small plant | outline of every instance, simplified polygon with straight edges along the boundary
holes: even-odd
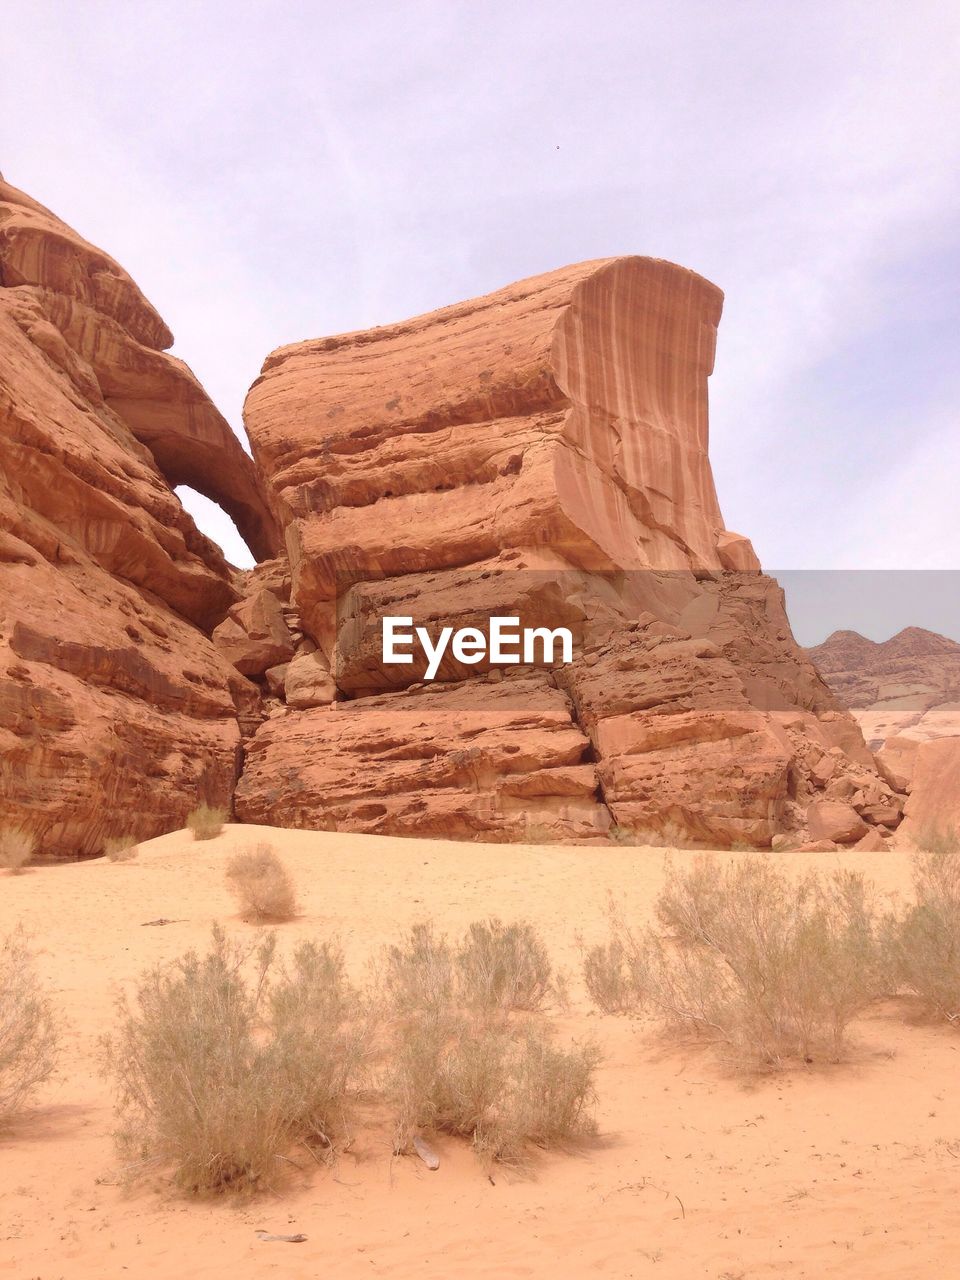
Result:
[[[210,950],[203,956],[191,951],[172,964],[153,969],[141,977],[134,1003],[120,1001],[120,1031],[104,1044],[105,1065],[117,1082],[120,1150],[141,1163],[171,1164],[176,1183],[188,1191],[257,1190],[275,1184],[286,1164],[285,1154],[294,1143],[318,1143],[330,1150],[343,1127],[345,1100],[363,1058],[366,1032],[361,999],[345,980],[342,954],[331,944],[305,944],[298,948],[288,969],[277,965],[274,935],[254,950],[229,943],[221,929],[214,928]]]
[[[644,997],[635,973],[629,962],[630,957],[622,937],[616,935],[609,942],[592,946],[583,952],[582,964],[584,981],[589,995],[594,1003],[603,1013],[612,1014],[627,1012],[638,1008]]]
[[[59,1037],[51,1003],[43,992],[36,970],[33,956],[21,931],[17,931],[0,942],[0,1125],[6,1123],[22,1107],[38,1086],[48,1079],[55,1068]]]
[[[541,1024],[479,1023],[466,1016],[447,1024],[434,1018],[405,1020],[393,1045],[393,1063],[388,1088],[397,1111],[396,1152],[407,1151],[414,1135],[421,1129],[467,1138],[482,1158],[521,1164],[530,1146],[549,1148],[596,1132],[591,1110],[595,1097],[594,1077],[601,1057],[593,1045],[575,1045],[568,1050],[551,1045],[547,1028]]]
[[[212,807],[205,803],[192,810],[187,816],[186,823],[193,836],[194,840],[208,840],[213,839],[220,835],[228,815],[225,809]]]
[[[104,854],[109,861],[114,863],[131,861],[137,857],[138,849],[136,839],[131,835],[126,836],[110,837],[104,841]]]
[[[588,989],[600,1007],[649,1004],[667,1025],[704,1031],[729,1045],[739,1060],[775,1066],[790,1058],[842,1057],[847,1025],[882,989],[876,919],[863,877],[849,872],[830,877],[811,875],[795,883],[766,858],[750,856],[725,866],[702,855],[686,873],[671,867],[655,910],[665,934],[634,934],[617,915],[613,915],[613,938],[605,952],[594,951]]]
[[[239,852],[231,857],[226,868],[226,878],[229,886],[239,900],[242,914],[259,922],[269,921],[280,922],[293,919],[297,913],[296,891],[292,879],[283,864],[269,844],[261,843],[253,849]]]
[[[551,966],[544,944],[532,925],[523,921],[506,925],[494,918],[487,921],[472,923],[456,952],[455,963],[459,989],[463,1003],[479,1010],[509,1010],[536,1011],[541,1009],[551,992]]]
[[[437,1016],[454,1005],[454,975],[452,951],[445,938],[435,936],[431,922],[425,922],[413,925],[405,941],[385,948],[380,976],[385,998],[394,1015],[402,1016],[413,1013],[431,1013]]]
[[[545,948],[533,927],[525,922],[505,924],[495,919],[472,924],[458,945],[453,946],[428,923],[416,925],[400,944],[385,949],[380,970],[383,1077],[396,1117],[395,1150],[406,1152],[420,1129],[466,1137],[483,1158],[520,1162],[531,1145],[550,1146],[592,1132],[590,1114],[599,1055],[592,1045],[564,1049],[549,1043],[549,1029],[534,1017],[516,1018],[515,1010],[536,1013],[558,989]]]
[[[35,840],[31,834],[21,829],[7,826],[0,829],[0,868],[4,868],[12,874],[19,874],[30,861],[35,847]]]
[[[921,851],[928,853],[942,856],[960,854],[960,833],[956,827],[950,825],[942,827],[932,826],[925,829],[918,839],[917,843]]]
[[[946,838],[937,849],[918,854],[914,863],[913,877],[915,901],[901,913],[888,915],[882,926],[881,941],[891,987],[917,995],[929,1010],[953,1023],[960,1021],[960,851]]]

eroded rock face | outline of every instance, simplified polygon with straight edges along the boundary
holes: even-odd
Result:
[[[824,678],[857,719],[872,750],[881,751],[893,737],[921,742],[960,735],[960,644],[941,635],[912,626],[880,644],[851,631],[838,631],[808,652]]]
[[[658,260],[628,258],[580,264],[402,324],[284,347],[269,357],[246,402],[246,425],[289,547],[296,625],[314,649],[285,666],[285,695],[253,740],[237,794],[237,814],[250,821],[504,839],[602,839],[613,828],[627,839],[666,834],[707,844],[769,844],[776,832],[808,833],[808,811],[832,784],[867,803],[864,780],[875,780],[883,801],[890,795],[859,732],[792,638],[778,585],[763,576],[747,539],[724,529],[707,453],[707,379],[712,369],[722,294],[694,273]],[[574,662],[495,669],[446,659],[434,684],[424,682],[424,664],[384,665],[379,641],[383,615],[409,615],[428,627],[479,625],[492,614],[520,617],[523,626],[569,627],[577,644]],[[317,702],[299,702],[306,675]]]
[[[229,807],[240,760],[241,720],[252,729],[260,695],[218,652],[207,634],[239,598],[235,575],[216,546],[199,533],[170,487],[182,479],[222,499],[229,494],[256,544],[271,547],[277,534],[250,461],[184,365],[158,350],[173,341],[166,327],[123,269],[23,194],[0,182],[0,824],[10,823],[35,833],[41,857],[100,852],[105,835],[149,837],[177,827],[200,799]],[[194,464],[214,479],[186,474]]]

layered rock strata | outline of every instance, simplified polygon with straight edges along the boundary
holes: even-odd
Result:
[[[710,844],[768,845],[780,834],[851,843],[867,829],[896,827],[901,801],[879,774],[859,730],[793,640],[778,586],[762,575],[748,540],[724,528],[708,459],[707,393],[723,296],[713,285],[685,269],[649,258],[583,263],[402,324],[284,347],[269,357],[245,404],[246,429],[285,530],[291,573],[289,605],[297,650],[272,668],[278,700],[250,745],[235,803],[244,820],[386,832],[508,839],[680,838]],[[525,626],[569,626],[577,641],[574,663],[496,669],[447,661],[434,684],[425,683],[423,665],[384,665],[379,630],[383,615],[409,615],[425,625],[475,626],[493,613],[520,617]],[[856,820],[830,823],[816,806],[827,800],[848,807]],[[888,806],[879,818],[861,817],[852,800]]]
[[[261,555],[275,548],[279,530],[259,488],[255,467],[184,363],[163,352],[173,337],[125,271],[30,198],[0,182],[0,824],[24,828],[36,838],[39,857],[101,853],[105,836],[149,837],[182,825],[186,813],[200,801],[229,806],[240,763],[241,721],[250,729],[258,716],[259,691],[219,654],[208,634],[241,595],[220,549],[199,533],[172,490],[176,483],[187,482],[228,507]]]

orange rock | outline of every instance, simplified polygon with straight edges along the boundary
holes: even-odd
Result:
[[[915,754],[910,795],[906,803],[904,823],[898,832],[908,840],[921,845],[932,837],[960,838],[960,738],[946,738],[918,744]]]
[[[921,741],[960,736],[960,644],[941,635],[912,626],[880,644],[850,631],[839,631],[808,652],[832,689],[853,710],[871,747],[878,752],[896,738]],[[902,783],[904,774],[896,773]]]
[[[581,263],[403,323],[284,347],[268,358],[245,403],[246,426],[291,551],[292,607],[317,651],[291,662],[285,678],[287,712],[265,724],[249,747],[236,805],[246,820],[373,830],[522,838],[527,821],[564,838],[592,838],[611,821],[638,834],[674,831],[696,843],[769,845],[776,832],[804,830],[805,809],[817,786],[810,766],[830,751],[849,769],[874,767],[861,735],[793,641],[779,586],[762,576],[748,540],[724,529],[707,454],[707,395],[722,297],[713,285],[681,267],[649,258]],[[380,629],[384,615],[413,616],[424,626],[480,627],[491,616],[517,616],[522,626],[569,627],[575,642],[575,663],[537,672],[444,660],[438,674],[445,688],[424,683],[425,663],[384,664]],[[334,707],[296,710],[327,701],[338,690]]]
[[[122,384],[129,399],[139,386],[164,403],[165,438],[190,440],[194,413],[213,423],[215,411],[185,367],[155,349],[172,341],[169,332],[124,271],[23,194],[0,183],[0,823],[24,827],[38,838],[40,855],[98,854],[107,835],[147,838],[182,825],[187,812],[202,800],[229,808],[244,729],[258,719],[258,692],[221,659],[206,633],[238,598],[233,572],[215,545],[200,534],[172,491],[165,464],[140,441],[113,399]],[[269,510],[242,464],[230,480],[237,455],[222,434],[217,440],[220,485],[232,486],[268,526]]]
[[[824,799],[812,801],[807,810],[807,823],[810,835],[813,840],[827,840],[842,844],[854,843],[866,835],[869,829],[867,824],[852,805],[843,802]]]

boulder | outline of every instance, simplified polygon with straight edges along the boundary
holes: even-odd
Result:
[[[807,824],[810,837],[814,841],[825,840],[845,845],[854,843],[867,834],[869,827],[854,807],[849,803],[824,799],[818,799],[811,802],[807,809]]]

